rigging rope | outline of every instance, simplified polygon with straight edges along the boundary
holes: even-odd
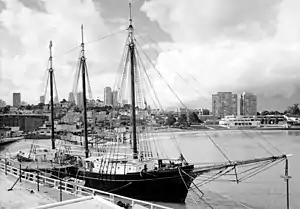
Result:
[[[160,109],[164,109],[163,108],[159,100],[153,85],[149,76],[146,69],[144,64],[141,59],[141,57],[138,51],[137,52],[137,56],[140,61],[142,65],[142,70],[143,68],[144,73],[146,76],[148,82],[152,90],[157,101],[159,105]]]
[[[167,86],[178,100],[185,109],[187,109],[187,108],[176,93],[171,87],[167,81],[166,81],[162,75],[158,70],[154,64],[148,56],[141,47],[137,41],[136,40],[137,45],[143,53],[146,58],[147,58],[149,62],[158,74],[162,79]]]
[[[127,30],[127,27],[126,29],[122,29],[115,32],[110,33],[102,37],[89,41],[85,42],[85,46],[86,45],[96,42],[103,40],[107,38],[115,35],[118,34]]]
[[[224,151],[222,151],[222,150],[212,138],[208,135],[206,131],[203,132],[206,134],[206,135],[214,145],[220,152],[227,160],[229,162],[231,162],[227,156],[226,155]]]
[[[151,44],[148,44],[150,49],[154,52],[157,57],[159,56],[159,53],[163,52],[163,51],[157,42],[150,37],[150,36],[146,34],[146,35],[150,41],[151,42],[155,45],[156,45],[159,50],[159,51],[153,48]],[[207,91],[208,94],[212,95],[212,93],[205,88],[191,73],[187,72],[184,72],[188,74],[192,77],[192,79],[198,83],[203,89]],[[143,37],[141,34],[136,31],[136,32],[142,40],[144,40],[145,43],[147,43],[147,42]],[[197,93],[206,100],[210,103],[212,102],[208,100],[202,95],[198,93],[200,92],[197,89]],[[173,66],[173,63],[169,63],[172,64]],[[176,72],[177,74],[179,73],[177,72]]]
[[[285,154],[280,150],[278,149],[280,148],[278,148],[273,144],[265,137],[263,136],[261,132],[257,131],[254,131],[263,139],[272,147],[281,154]]]
[[[56,96],[54,99],[54,101],[56,97],[58,101],[57,101],[59,104],[59,99],[58,94],[56,81],[54,71],[53,72],[53,79],[55,88],[55,92]],[[54,103],[56,102],[55,100]]]
[[[201,94],[198,90],[199,89],[194,89],[198,95],[204,99],[210,104],[212,102],[209,100]],[[176,73],[183,81],[189,85],[191,84],[187,81],[187,80],[182,77],[184,76],[181,76],[177,71]]]
[[[241,129],[241,132],[256,143],[264,150],[269,154],[272,156],[274,156],[270,151],[265,148],[262,144],[255,140],[253,140],[255,139],[249,136],[251,135],[249,135]]]

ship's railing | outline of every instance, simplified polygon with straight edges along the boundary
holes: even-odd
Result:
[[[10,175],[21,179],[21,181],[25,181],[33,183],[37,185],[37,189],[38,191],[40,186],[56,189],[69,194],[76,196],[99,196],[116,204],[121,202],[125,205],[126,204],[132,207],[132,206],[136,204],[141,205],[147,208],[154,209],[171,209],[171,208],[153,203],[135,199],[107,192],[94,189],[87,187],[74,183],[68,182],[60,179],[55,179],[36,173],[27,172],[22,169],[21,164],[19,168],[11,166],[10,160],[5,157],[0,156],[0,171],[6,175]]]

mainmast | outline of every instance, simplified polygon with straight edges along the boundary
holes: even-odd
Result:
[[[80,67],[82,67],[82,79],[83,97],[83,109],[84,127],[84,131],[85,149],[85,157],[87,158],[89,157],[88,140],[87,123],[87,115],[86,98],[86,86],[85,82],[86,66],[86,59],[84,55],[84,48],[83,31],[83,25],[81,25],[81,34],[82,38],[81,49],[82,47],[81,51],[82,53],[80,63]]]
[[[129,23],[128,32],[129,30],[129,40],[130,38],[129,47],[130,58],[131,82],[131,97],[132,109],[131,107],[132,115],[132,123],[133,131],[132,129],[133,147],[133,158],[136,159],[138,158],[137,143],[136,124],[136,120],[135,101],[135,46],[133,38],[133,30],[131,12],[131,3],[129,3],[130,16]]]
[[[50,41],[49,49],[50,51],[50,55],[49,59],[50,63],[49,73],[50,79],[50,98],[51,114],[51,135],[52,149],[55,149],[55,145],[54,130],[54,115],[53,98],[53,76],[52,59],[52,41]]]

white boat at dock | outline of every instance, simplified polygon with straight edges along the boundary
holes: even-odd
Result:
[[[23,139],[22,131],[19,131],[19,127],[3,127],[5,128],[0,128],[0,145],[6,144],[18,141],[19,140]]]
[[[230,128],[228,129],[235,128],[254,128],[261,127],[261,123],[259,119],[257,117],[253,116],[236,116],[232,115],[230,116],[226,116],[219,121],[219,125],[223,127]]]

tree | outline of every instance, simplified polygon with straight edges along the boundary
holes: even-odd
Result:
[[[76,106],[74,108],[74,112],[81,112],[80,108]]]
[[[124,104],[123,108],[125,109],[129,109],[128,110],[131,108],[131,104]]]
[[[66,99],[64,99],[59,103],[66,103],[67,102]]]
[[[294,115],[299,115],[300,113],[299,104],[294,104],[293,106],[289,106],[285,112],[283,113],[287,114]]]
[[[8,105],[4,107],[3,110],[3,114],[5,114],[9,113],[10,109],[10,105]]]
[[[197,114],[194,112],[191,114],[189,114],[189,119],[191,123],[201,123],[202,122],[199,118]]]
[[[181,114],[178,119],[178,122],[181,123],[186,123],[187,122],[187,118],[186,114]]]
[[[171,126],[176,122],[176,121],[175,117],[171,114],[169,114],[167,120],[166,121],[166,125]]]
[[[43,109],[45,105],[45,104],[41,102],[37,104],[39,105],[35,106],[39,109]],[[28,106],[31,106],[29,105],[26,106],[29,108]]]
[[[261,115],[269,115],[270,114],[269,111],[265,110],[261,112]]]
[[[299,104],[294,104],[293,109],[293,114],[295,115],[299,115],[300,113]]]

